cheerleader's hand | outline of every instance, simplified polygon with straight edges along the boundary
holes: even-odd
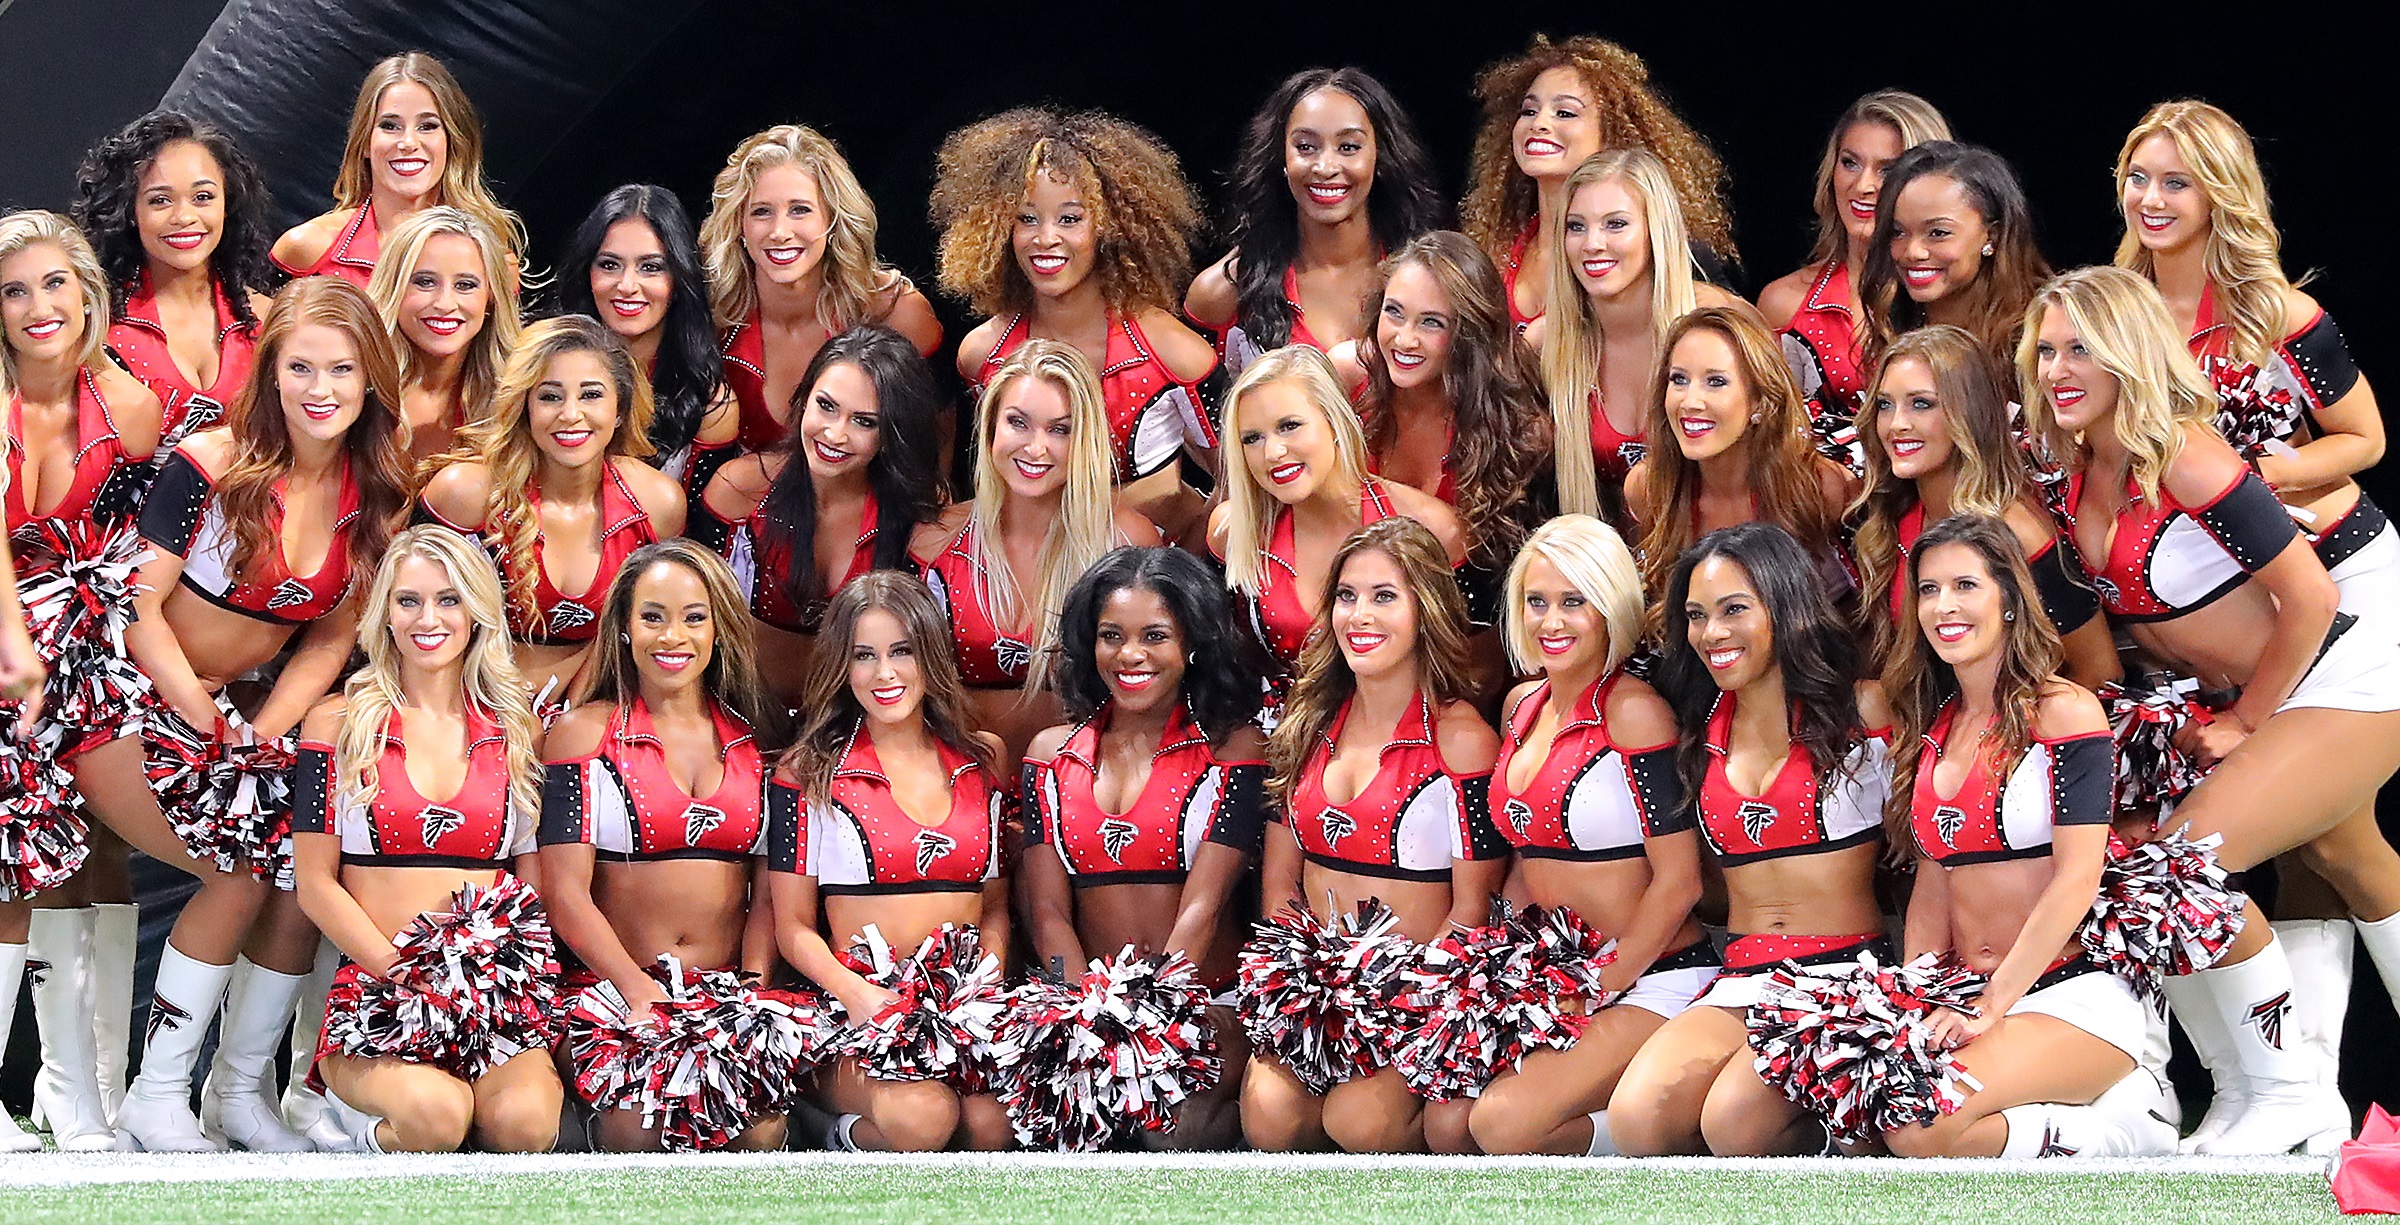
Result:
[[[1631,989],[1638,980],[1644,968],[1625,960],[1617,960],[1602,968],[1598,977],[1599,984],[1604,990],[1603,1002],[1615,999]]]
[[[2175,736],[2175,744],[2203,768],[2212,767],[2229,755],[2247,738],[2248,733],[2238,719],[2221,715],[2205,723],[2197,720],[2185,725]]]
[[[15,728],[20,737],[29,739],[33,734],[43,707],[47,676],[45,670],[38,661],[23,657],[12,651],[0,650],[0,699],[23,701]]]
[[[862,982],[861,990],[837,996],[852,1023],[862,1025],[871,1023],[900,1001],[898,993],[869,982]]]
[[[1954,1050],[1967,1045],[1987,1031],[1994,1022],[1990,1015],[1971,1016],[1944,1007],[1936,1010],[1927,1022],[1932,1031],[1932,1044],[1936,1049]]]
[[[619,990],[627,1005],[628,1014],[637,1027],[655,1025],[659,1018],[653,1010],[655,1006],[666,1003],[667,997],[661,986],[644,974],[634,985],[634,990],[627,990],[624,984],[618,984]]]

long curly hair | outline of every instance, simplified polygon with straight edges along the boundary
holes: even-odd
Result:
[[[1648,148],[1664,164],[1682,202],[1689,233],[1725,260],[1737,260],[1722,163],[1707,141],[1694,131],[1650,82],[1648,68],[1641,58],[1611,40],[1579,35],[1557,43],[1538,33],[1524,55],[1485,67],[1473,87],[1484,113],[1468,167],[1469,190],[1460,207],[1461,229],[1496,259],[1504,257],[1537,208],[1534,182],[1516,167],[1512,133],[1524,94],[1543,71],[1560,67],[1572,68],[1592,95],[1593,112],[1600,120],[1602,150]]]
[[[1185,663],[1180,696],[1198,727],[1213,741],[1220,741],[1256,716],[1260,703],[1260,669],[1249,636],[1238,627],[1229,595],[1208,566],[1186,550],[1168,547],[1125,546],[1112,550],[1079,578],[1068,593],[1061,618],[1060,651],[1054,665],[1054,687],[1072,720],[1095,716],[1111,695],[1095,659],[1098,618],[1108,599],[1123,589],[1153,592],[1165,603],[1180,632]]]
[[[406,81],[423,86],[431,95],[446,138],[444,166],[434,203],[457,208],[473,216],[505,243],[505,255],[521,258],[527,246],[522,220],[498,201],[484,174],[483,136],[479,116],[457,79],[432,55],[422,51],[410,51],[385,58],[372,67],[362,81],[352,110],[341,165],[332,188],[334,203],[343,210],[367,206],[371,197],[372,175],[367,161],[382,97],[391,86]]]
[[[2183,449],[2187,426],[2213,432],[2217,398],[2169,315],[2154,285],[2135,272],[2111,266],[2091,266],[2064,273],[2040,288],[2024,312],[2015,370],[2023,389],[2026,429],[2054,459],[2071,470],[2081,468],[2090,454],[2083,438],[2062,428],[2039,380],[2039,333],[2043,314],[2052,307],[2065,312],[2091,355],[2118,383],[2117,401],[2107,425],[2130,458],[2130,474],[2145,500],[2155,502],[2164,473]]]
[[[1289,345],[1266,352],[1244,369],[1225,398],[1224,420],[1233,445],[1229,448],[1223,485],[1227,517],[1224,557],[1226,586],[1254,597],[1263,592],[1267,573],[1260,560],[1269,544],[1282,503],[1263,487],[1241,451],[1241,407],[1258,389],[1281,381],[1298,385],[1323,417],[1332,443],[1333,470],[1320,477],[1320,488],[1355,488],[1367,478],[1367,451],[1363,427],[1326,354],[1306,345]]]
[[[662,250],[670,285],[668,305],[659,326],[659,346],[649,375],[655,410],[649,437],[659,455],[679,453],[693,441],[707,412],[722,390],[722,364],[693,226],[680,200],[667,189],[649,184],[626,184],[611,191],[587,215],[562,249],[554,292],[555,314],[600,317],[589,274],[611,227],[622,221],[638,220],[650,227]]]
[[[1346,539],[1334,555],[1316,615],[1318,624],[1329,624],[1345,568],[1357,555],[1373,552],[1385,555],[1400,569],[1415,606],[1418,685],[1438,709],[1451,702],[1471,699],[1473,694],[1468,643],[1468,615],[1445,550],[1431,532],[1411,517],[1395,516],[1364,527]],[[1313,634],[1300,653],[1282,718],[1269,740],[1270,790],[1287,806],[1315,745],[1356,690],[1356,679],[1334,633]]]
[[[2226,111],[2205,102],[2179,99],[2152,106],[2126,138],[2116,162],[2115,179],[2121,202],[2135,149],[2153,135],[2166,134],[2172,141],[2210,206],[2202,260],[2207,279],[2216,292],[2217,311],[2231,329],[2233,360],[2264,365],[2283,336],[2284,295],[2293,285],[2281,266],[2279,230],[2273,220],[2267,190],[2251,137]],[[2142,246],[2130,218],[2113,258],[2116,265],[2154,278],[2154,256]]]
[[[1832,128],[1816,174],[1812,200],[1818,228],[1807,263],[1813,267],[1845,254],[1848,238],[1842,215],[1842,202],[1834,198],[1833,181],[1841,153],[1842,141],[1851,129],[1865,123],[1881,123],[1899,136],[1903,151],[1931,141],[1953,139],[1947,120],[1933,104],[1913,93],[1887,88],[1861,96],[1838,118]]]
[[[345,433],[343,446],[359,496],[360,515],[349,531],[347,545],[353,588],[367,586],[406,520],[411,494],[409,452],[399,396],[399,364],[392,335],[366,295],[348,282],[332,277],[306,277],[293,281],[277,294],[262,324],[253,368],[230,406],[229,423],[235,457],[216,484],[216,496],[234,535],[228,573],[249,574],[253,560],[282,546],[277,526],[281,520],[279,488],[296,463],[278,381],[282,349],[299,327],[317,325],[340,331],[352,344],[367,388],[361,414]]]
[[[1904,293],[1892,247],[1897,224],[1895,204],[1906,187],[1920,178],[1945,177],[1958,184],[1987,227],[1992,254],[1984,258],[1975,281],[1960,293],[1971,295],[1969,332],[1977,337],[1996,363],[2006,364],[2027,301],[2052,272],[2036,245],[2032,214],[2018,178],[2005,160],[1984,147],[1950,141],[1931,141],[1907,150],[1888,170],[1878,197],[1876,229],[1869,245],[1858,293],[1870,319],[1865,356],[1873,363],[1898,336],[1928,323],[1928,309]]]
[[[1911,556],[1912,585],[1927,555],[1940,546],[1961,545],[1976,553],[2000,595],[2004,613],[2002,653],[1993,696],[1997,720],[1990,740],[1990,769],[2003,779],[2032,743],[2032,725],[2045,687],[2056,682],[2063,651],[2059,635],[2047,616],[2016,535],[2000,517],[1981,514],[1955,514],[1927,528]],[[1890,655],[1882,680],[1894,710],[1891,775],[1895,782],[1887,799],[1885,824],[1890,852],[1903,862],[1913,841],[1909,834],[1915,776],[1926,747],[1924,740],[1944,705],[1961,692],[1955,670],[1932,650],[1917,620],[1913,599],[1903,619],[1906,629]]]
[[[864,720],[864,711],[848,680],[858,620],[869,610],[883,610],[899,622],[919,669],[925,693],[919,709],[925,727],[939,742],[978,763],[988,773],[995,769],[990,750],[979,740],[951,644],[947,618],[921,580],[904,572],[876,570],[845,586],[831,602],[822,634],[826,645],[814,653],[798,710],[802,711],[800,731],[781,763],[812,804],[825,803],[846,748]]]
[[[706,593],[714,642],[701,676],[701,689],[710,699],[749,725],[762,742],[774,743],[785,713],[758,678],[756,633],[741,586],[724,559],[712,550],[680,536],[644,545],[628,556],[613,580],[597,623],[595,650],[577,701],[624,707],[641,697],[640,669],[629,640],[635,588],[643,575],[655,565],[678,566],[699,578]]]
[[[1102,295],[1112,312],[1123,316],[1152,308],[1176,312],[1192,272],[1191,246],[1203,220],[1200,207],[1174,153],[1149,130],[1101,112],[1066,113],[1047,107],[1020,107],[953,132],[941,145],[929,211],[941,234],[937,277],[941,287],[982,315],[995,316],[1029,310],[1035,294],[1013,255],[1013,234],[1021,202],[1039,174],[1073,185],[1088,208],[1097,242],[1095,272]]]
[[[1372,454],[1395,444],[1399,425],[1391,406],[1397,394],[1373,322],[1392,275],[1403,266],[1421,267],[1433,278],[1447,302],[1452,324],[1442,390],[1453,414],[1454,434],[1446,464],[1456,484],[1457,506],[1472,542],[1471,555],[1476,564],[1499,569],[1514,555],[1529,529],[1522,520],[1526,486],[1550,458],[1551,423],[1532,361],[1514,333],[1500,276],[1489,257],[1461,232],[1435,231],[1419,235],[1379,264],[1364,310],[1369,317],[1358,342],[1358,357],[1369,373],[1357,405]]]
[[[879,322],[889,313],[882,299],[909,285],[905,276],[882,262],[877,250],[878,217],[874,204],[835,143],[806,126],[783,124],[755,134],[737,146],[712,184],[711,209],[699,232],[712,308],[720,329],[744,322],[759,304],[754,264],[741,239],[742,213],[761,173],[778,166],[795,165],[812,179],[830,216],[816,319],[829,334],[862,323]]]
[[[1229,244],[1239,250],[1234,272],[1239,321],[1261,351],[1289,343],[1298,315],[1284,295],[1283,277],[1299,253],[1299,214],[1285,170],[1286,133],[1293,111],[1305,97],[1322,90],[1336,91],[1354,100],[1367,114],[1375,147],[1374,176],[1366,192],[1369,226],[1378,250],[1394,250],[1415,236],[1442,226],[1447,210],[1430,157],[1408,115],[1384,85],[1359,68],[1310,68],[1287,77],[1251,116],[1230,175]]]
[[[107,283],[94,250],[76,226],[65,216],[45,210],[26,210],[0,216],[0,261],[38,243],[48,242],[59,246],[77,281],[83,307],[79,324],[83,330],[77,356],[78,365],[91,368],[107,361],[105,338],[110,319]],[[0,398],[14,393],[19,381],[14,345],[0,341]]]
[[[403,380],[413,379],[426,360],[399,332],[399,311],[410,277],[430,240],[447,234],[466,238],[477,247],[489,300],[483,326],[469,344],[462,370],[459,393],[463,414],[470,424],[490,414],[503,366],[516,350],[522,332],[518,267],[496,231],[473,214],[455,207],[437,206],[415,212],[384,236],[368,289],[387,326],[395,335]]]
[[[596,354],[607,368],[616,398],[617,418],[599,462],[606,464],[618,456],[641,458],[653,453],[646,434],[652,410],[649,385],[619,336],[587,316],[571,315],[543,320],[526,329],[500,377],[489,414],[459,430],[456,448],[433,465],[472,461],[485,467],[488,492],[481,533],[495,547],[505,580],[511,622],[521,634],[537,634],[543,624],[536,591],[541,564],[540,521],[534,500],[541,455],[532,433],[530,398],[557,359],[571,353]]]
[[[209,260],[210,273],[238,323],[246,329],[258,326],[249,293],[264,293],[279,280],[268,255],[271,238],[266,226],[267,192],[256,166],[231,137],[215,126],[171,110],[157,110],[143,116],[101,140],[87,154],[76,174],[77,197],[72,216],[94,246],[111,297],[111,316],[121,316],[147,265],[136,214],[141,178],[160,153],[173,142],[188,141],[201,146],[216,163],[225,220]]]

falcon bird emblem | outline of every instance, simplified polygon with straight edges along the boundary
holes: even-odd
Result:
[[[1341,839],[1355,832],[1356,828],[1355,820],[1341,809],[1328,807],[1320,816],[1322,832],[1329,847],[1337,846]]]
[[[1099,829],[1104,851],[1112,861],[1122,864],[1122,853],[1134,840],[1138,831],[1132,823],[1121,818],[1111,817],[1100,823]]]
[[[270,611],[305,605],[311,600],[313,593],[307,585],[296,578],[287,578],[276,586],[266,602],[266,609]]]
[[[577,602],[565,602],[553,607],[548,619],[549,634],[556,636],[596,621],[596,613]]]
[[[1755,844],[1763,844],[1763,836],[1776,820],[1779,814],[1773,806],[1757,801],[1747,801],[1741,805],[1736,814],[1748,838]]]
[[[422,841],[428,848],[434,845],[444,836],[460,828],[465,822],[465,814],[455,809],[441,805],[427,805],[420,813]]]
[[[686,828],[685,837],[686,845],[697,845],[707,835],[725,823],[727,815],[723,810],[709,805],[694,803],[688,807],[684,815]]]
[[[921,876],[929,873],[935,862],[956,848],[956,840],[938,831],[928,829],[919,831],[914,840],[917,872]]]
[[[1944,844],[1955,846],[1958,833],[1963,826],[1965,815],[1961,809],[1951,805],[1941,805],[1936,808],[1933,818],[1937,833]]]
[[[1512,798],[1504,805],[1504,815],[1520,839],[1524,837],[1529,829],[1533,816],[1529,806],[1520,799]]]

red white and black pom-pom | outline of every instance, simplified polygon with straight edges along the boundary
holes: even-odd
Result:
[[[2168,809],[2206,778],[2207,771],[2175,744],[2175,737],[2187,724],[2212,720],[2213,714],[2197,699],[2198,681],[2162,673],[2149,673],[2102,685],[2097,693],[2109,714],[2117,761],[2112,800],[2117,810]]]
[[[1399,1045],[1393,1062],[1411,1089],[1432,1101],[1477,1096],[1500,1072],[1518,1067],[1527,1051],[1571,1047],[1606,999],[1598,974],[1615,959],[1614,943],[1593,931],[1571,910],[1531,906],[1513,916],[1498,902],[1494,923],[1467,931],[1454,931],[1426,946],[1417,962],[1404,971],[1400,1005],[1419,1019]]]
[[[899,998],[875,1018],[853,1019],[835,1041],[837,1054],[854,1058],[868,1076],[891,1081],[942,1080],[965,1092],[978,1092],[990,1083],[990,1044],[1006,1006],[998,959],[982,950],[974,927],[946,924],[926,937],[913,956],[898,956],[876,927],[869,924],[842,960],[872,983],[894,993]]]
[[[1832,401],[1829,387],[1826,392],[1826,403],[1811,403],[1811,432],[1816,449],[1822,455],[1841,465],[1855,477],[1864,475],[1864,451],[1860,435],[1853,416]]]
[[[1129,946],[1106,962],[1094,958],[1080,978],[1069,981],[1038,974],[1012,992],[992,1048],[998,1071],[995,1088],[1021,1144],[1059,1151],[1094,1151],[1123,1136],[1173,1130],[1178,1105],[1219,1083],[1223,1066],[1206,1014],[1210,994],[1186,956],[1143,956]]]
[[[668,998],[634,1015],[616,986],[604,979],[565,1002],[561,1029],[574,1070],[576,1094],[599,1111],[638,1110],[644,1127],[660,1130],[666,1148],[682,1152],[724,1149],[759,1120],[786,1110],[830,1047],[836,1028],[816,994],[760,989],[730,970],[695,971],[663,956],[646,971],[662,985]]]
[[[1397,1043],[1413,1026],[1413,1018],[1398,1004],[1403,970],[1416,960],[1420,946],[1397,930],[1398,917],[1379,900],[1369,899],[1328,926],[1307,911],[1291,907],[1260,922],[1240,956],[1238,1011],[1254,1049],[1283,1063],[1312,1095],[1389,1064]]]
[[[533,887],[517,877],[504,875],[492,888],[462,887],[447,910],[419,915],[393,941],[399,954],[387,977],[360,975],[355,1005],[326,1017],[325,1041],[330,1050],[360,1058],[395,1058],[442,1067],[472,1081],[521,1052],[549,1045],[557,966],[552,930]]]
[[[1757,1073],[1765,1083],[1823,1119],[1836,1137],[1857,1140],[1955,1112],[1970,1091],[1982,1088],[1953,1055],[1932,1045],[1931,1014],[1942,1007],[1972,1016],[1986,979],[1972,970],[1929,954],[1901,966],[1884,966],[1869,952],[1856,961],[1827,967],[1783,966],[1771,972],[1746,1020]]]
[[[0,703],[0,902],[16,902],[62,885],[80,870],[88,856],[88,830],[81,817],[73,778],[54,750],[21,742],[15,730],[19,703]]]
[[[2227,875],[2215,856],[2221,835],[2194,840],[2172,833],[2130,847],[2112,834],[2101,883],[2091,913],[2079,931],[2079,941],[2092,960],[2126,980],[2139,997],[2158,995],[2166,978],[2203,970],[2215,965],[2243,929],[2245,894],[2228,886]]]
[[[2205,364],[2220,405],[2215,420],[2219,434],[2247,459],[2256,459],[2269,453],[2271,444],[2283,442],[2298,430],[2304,418],[2304,407],[2288,388],[2266,386],[2263,372],[2257,364],[2213,359]]]
[[[223,694],[219,694],[219,724],[203,732],[162,700],[152,699],[143,728],[147,772],[163,812],[193,858],[212,862],[219,871],[230,872],[245,861],[254,876],[272,880],[280,889],[292,889],[288,783],[296,758],[296,739],[290,735],[259,742]]]
[[[151,554],[131,527],[111,531],[87,520],[37,520],[19,531],[19,596],[36,654],[49,672],[38,740],[66,754],[128,734],[152,691],[151,682],[129,656],[124,635],[136,616],[134,604],[139,568]]]

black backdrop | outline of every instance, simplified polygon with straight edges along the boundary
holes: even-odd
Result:
[[[933,238],[923,209],[941,136],[995,109],[1033,101],[1107,109],[1158,131],[1214,202],[1248,111],[1285,74],[1308,65],[1352,63],[1379,75],[1413,113],[1456,194],[1477,120],[1469,88],[1478,67],[1520,49],[1533,31],[1602,33],[1631,47],[1727,164],[1749,290],[1799,263],[1812,233],[1808,191],[1828,123],[1858,93],[1901,87],[1933,99],[1962,138],[1990,145],[2017,165],[2035,206],[2043,248],[2059,267],[2108,259],[2120,227],[2109,173],[2122,135],[2153,101],[2200,95],[2227,107],[2258,139],[2292,271],[2320,270],[2311,290],[2337,315],[2368,377],[2400,388],[2391,252],[2369,184],[2392,112],[2382,85],[2390,39],[2328,25],[2312,45],[2258,13],[2247,26],[2089,10],[2055,19],[2025,11],[1654,5],[1564,14],[1558,6],[1353,4],[1053,6],[835,5],[763,0],[154,0],[133,25],[117,7],[76,0],[20,0],[0,18],[0,203],[63,207],[77,154],[91,139],[163,100],[224,122],[261,158],[286,225],[323,208],[358,76],[379,56],[413,47],[434,51],[455,69],[483,113],[492,175],[529,226],[540,265],[606,189],[636,179],[666,184],[703,215],[710,178],[742,136],[775,122],[808,122],[840,142],[881,211],[883,253],[930,289]],[[2377,1055],[2395,1035],[2393,1014],[2364,957],[2343,1073],[2353,1097],[2400,1098],[2400,1067]],[[2388,464],[2365,481],[2386,506],[2397,505]],[[936,295],[953,341],[974,320]]]

